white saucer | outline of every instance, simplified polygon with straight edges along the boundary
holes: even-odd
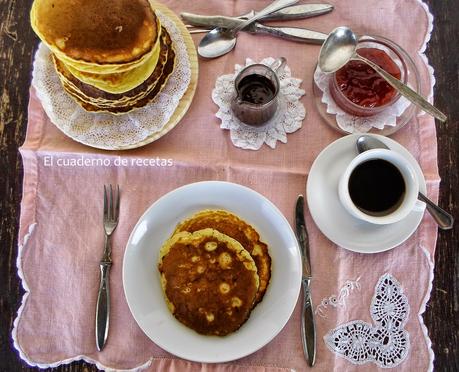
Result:
[[[388,225],[375,225],[356,219],[346,211],[339,201],[338,192],[338,183],[341,175],[348,164],[358,154],[355,143],[359,135],[348,135],[337,140],[329,145],[321,152],[312,165],[307,182],[307,202],[313,220],[324,235],[333,242],[343,248],[360,253],[376,253],[391,249],[399,245],[411,236],[421,222],[426,205],[420,201],[415,208],[403,221]],[[420,167],[412,155],[402,146],[396,142],[384,136],[374,135],[392,149],[405,157],[413,166],[417,175],[421,192],[426,193],[426,186],[424,177]]]

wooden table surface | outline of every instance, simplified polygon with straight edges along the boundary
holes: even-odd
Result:
[[[23,292],[16,270],[17,242],[23,171],[18,148],[24,141],[27,122],[27,108],[33,54],[38,42],[29,25],[29,11],[32,1],[0,0],[0,226],[0,371],[27,371],[36,369],[27,366],[19,357],[12,344],[11,332]],[[445,124],[437,123],[439,169],[442,180],[439,202],[455,216],[459,216],[459,52],[459,8],[458,0],[427,0],[428,4],[435,18],[434,29],[428,48],[428,56],[436,74],[435,105],[448,115],[449,119]],[[435,275],[431,296],[424,317],[433,346],[435,371],[459,371],[459,315],[459,272],[459,242],[458,223],[453,231],[439,232],[435,258]],[[96,371],[95,366],[82,362],[54,368],[58,371]]]

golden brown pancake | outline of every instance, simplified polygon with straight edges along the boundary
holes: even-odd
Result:
[[[109,112],[115,114],[123,114],[137,108],[143,107],[153,100],[159,92],[160,92],[167,82],[167,80],[173,71],[174,65],[174,60],[172,56],[172,61],[168,61],[163,71],[164,71],[157,83],[154,87],[152,91],[150,92],[144,97],[138,100],[122,105],[114,105],[110,104],[106,105],[94,104],[81,99],[78,95],[74,93],[64,84],[64,87],[72,96],[86,111],[99,112]]]
[[[172,41],[170,36],[166,29],[162,27],[160,43],[160,52],[157,64],[151,75],[140,85],[128,91],[121,93],[111,93],[97,88],[89,84],[83,82],[71,74],[64,63],[55,57],[53,58],[56,69],[61,79],[75,86],[75,88],[81,92],[90,99],[95,100],[107,101],[108,103],[115,102],[128,98],[138,98],[138,94],[143,94],[147,91],[147,87],[157,81],[162,73],[162,70],[167,61],[169,52],[172,47]]]
[[[124,113],[138,107],[142,107],[155,98],[167,82],[169,77],[173,71],[175,64],[175,53],[172,46],[172,41],[166,29],[164,27],[161,32],[161,45],[160,54],[157,65],[150,76],[140,85],[126,92],[117,94],[104,91],[82,82],[72,75],[62,62],[55,58],[54,59],[55,66],[64,89],[87,111],[105,111],[113,113]]]
[[[197,213],[178,225],[175,232],[185,231],[192,232],[207,228],[211,228],[229,236],[236,240],[250,253],[256,264],[258,272],[260,283],[259,289],[256,298],[255,305],[261,301],[266,291],[271,275],[271,259],[268,252],[268,246],[264,243],[260,241],[260,237],[256,230],[250,225],[232,213],[222,210],[205,210]]]
[[[130,90],[141,84],[143,82],[150,76],[157,65],[159,58],[161,47],[161,41],[155,46],[155,50],[147,60],[139,66],[126,71],[113,73],[91,73],[75,69],[72,65],[66,64],[62,61],[65,66],[73,76],[82,82],[88,84],[106,92],[119,94]]]
[[[256,266],[249,253],[235,240],[213,229],[203,229],[192,233],[182,232],[173,235],[161,248],[158,268],[161,274],[161,282],[168,306],[175,317],[181,322],[201,334],[223,336],[235,331],[247,320],[255,299],[259,284]]]
[[[137,60],[151,51],[158,38],[157,19],[147,0],[34,0],[31,12],[31,20],[32,26],[40,38],[60,57],[66,57],[70,60],[96,65],[113,64],[126,64]]]

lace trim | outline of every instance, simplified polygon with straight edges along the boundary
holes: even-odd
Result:
[[[410,346],[409,333],[403,328],[407,321],[410,309],[407,298],[403,293],[400,283],[391,275],[386,273],[379,280],[375,288],[375,293],[370,306],[370,312],[374,325],[358,320],[344,324],[328,332],[324,337],[324,341],[330,350],[354,364],[365,364],[371,362],[383,368],[392,368],[403,362],[408,354]]]
[[[432,343],[422,316],[426,310],[426,306],[430,298],[434,274],[434,263],[430,254],[425,247],[421,247],[426,257],[430,271],[429,276],[428,288],[418,313],[418,317],[429,355],[429,363],[428,372],[432,372],[434,368],[433,369],[434,354],[432,348]],[[436,80],[433,67],[431,66],[425,53],[432,34],[434,18],[427,4],[422,0],[417,0],[417,2],[424,10],[428,19],[428,29],[425,36],[424,42],[418,52],[428,70],[428,74],[430,79],[430,85],[428,95],[429,102],[433,102],[434,87],[436,83]],[[426,114],[421,111],[419,116]]]
[[[327,113],[336,115],[336,121],[339,127],[345,131],[351,133],[364,133],[370,131],[373,127],[382,130],[386,126],[395,126],[397,117],[402,115],[405,110],[409,107],[410,103],[405,97],[401,97],[397,100],[398,101],[381,112],[370,117],[360,117],[349,114],[340,108],[336,103],[330,93],[329,82],[331,78],[331,74],[325,74],[317,67],[314,74],[314,81],[322,92],[323,93],[321,101],[327,105]]]
[[[346,307],[345,299],[349,296],[351,292],[355,290],[360,291],[361,287],[359,282],[360,278],[359,276],[356,280],[346,280],[344,285],[341,288],[338,295],[334,294],[328,297],[324,297],[319,305],[316,307],[315,314],[321,317],[326,318],[326,312],[329,306],[335,308],[342,307]]]

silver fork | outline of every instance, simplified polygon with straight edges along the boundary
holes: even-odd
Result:
[[[104,185],[104,195],[103,222],[105,234],[104,253],[100,265],[101,276],[100,277],[100,283],[96,307],[96,322],[95,326],[96,338],[96,343],[98,351],[102,350],[107,340],[109,327],[110,307],[110,299],[109,274],[112,263],[111,254],[111,236],[118,225],[120,201],[120,197],[119,184],[114,191],[112,185],[108,186]]]

